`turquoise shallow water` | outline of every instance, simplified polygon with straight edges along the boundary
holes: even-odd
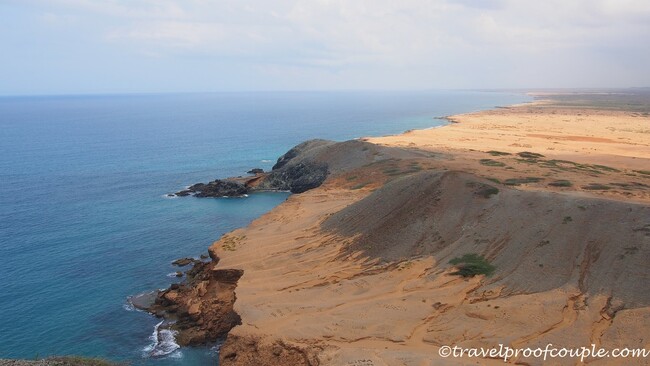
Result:
[[[126,309],[127,296],[168,285],[175,280],[167,276],[176,269],[169,264],[175,258],[204,254],[210,243],[226,232],[245,225],[287,198],[285,193],[262,193],[239,199],[164,198],[165,194],[196,182],[240,174],[254,167],[270,169],[277,157],[299,142],[315,137],[342,140],[363,136],[382,135],[439,125],[442,121],[431,118],[527,101],[527,97],[518,94],[477,92],[311,93],[240,93],[37,97],[0,97],[0,256],[3,260],[0,275],[4,284],[0,304],[6,315],[0,325],[0,358],[31,358],[59,354],[78,354],[151,365],[201,365],[217,363],[214,347],[183,349],[161,358],[148,357],[145,351],[158,320],[144,313]]]

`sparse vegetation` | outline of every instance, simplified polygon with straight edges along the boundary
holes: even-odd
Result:
[[[613,183],[609,183],[613,186],[621,187],[622,188],[626,190],[642,189],[646,188],[650,188],[650,186],[642,183],[637,182],[623,183],[619,182],[615,182]]]
[[[96,358],[90,358],[78,356],[55,356],[53,357],[48,357],[46,360],[54,362],[59,364],[63,366],[115,366],[120,364],[113,363],[108,361]]]
[[[353,190],[357,190],[363,188],[368,184],[366,183],[361,183],[356,185],[351,188]]]
[[[489,198],[493,195],[495,195],[499,193],[499,189],[495,187],[488,185],[481,185],[477,191],[474,193],[484,198]]]
[[[478,162],[480,162],[480,164],[487,166],[502,167],[506,166],[506,164],[502,162],[491,159],[482,159]]]
[[[572,183],[570,181],[566,180],[558,180],[548,183],[549,186],[560,187],[571,187],[572,185]]]
[[[573,221],[571,216],[565,216],[563,219],[563,220],[562,224],[566,224]]]
[[[529,152],[525,151],[523,152],[517,153],[517,155],[525,159],[538,159],[544,157],[544,155],[537,153]]]
[[[383,173],[389,176],[397,176],[405,174],[414,173],[418,172],[423,170],[419,162],[412,162],[407,165],[409,166],[398,166],[396,162],[398,160],[392,161],[392,163],[382,170]]]
[[[413,172],[417,172],[422,170],[422,167],[417,163],[411,163],[409,169],[411,170],[406,172],[408,173]]]
[[[580,187],[585,190],[608,190],[612,188],[612,187],[607,185],[596,183],[591,183],[588,185]]]
[[[606,171],[613,172],[620,172],[620,170],[607,166],[595,164],[596,165],[591,165],[591,167]]]
[[[511,153],[503,152],[499,151],[491,150],[489,151],[487,151],[487,153],[493,156],[503,156],[512,155]]]
[[[357,177],[355,174],[354,176],[350,176],[346,178],[349,182],[350,181],[357,179]]]
[[[238,248],[236,247],[247,237],[244,235],[240,236],[224,235],[222,239],[222,243],[221,247],[223,250],[230,251],[234,251]]]
[[[506,179],[503,183],[503,184],[513,186],[517,186],[522,184],[535,183],[539,182],[543,180],[542,178],[534,177],[526,177],[524,178],[514,178]]]
[[[646,175],[650,176],[650,171],[648,170],[634,170],[634,172],[644,175]]]
[[[458,270],[450,274],[455,275],[459,275],[463,277],[473,277],[477,275],[484,275],[489,276],[493,274],[496,269],[496,267],[491,264],[481,255],[474,253],[468,253],[461,257],[457,257],[450,260],[449,263],[455,266]]]
[[[603,172],[621,172],[618,169],[603,165],[593,165],[577,163],[572,161],[555,159],[547,160],[541,160],[537,157],[532,157],[540,154],[524,152],[517,155],[521,156],[526,158],[520,159],[515,159],[519,162],[529,164],[538,164],[538,166],[551,169],[556,172],[565,171],[578,171],[593,174],[603,174]]]

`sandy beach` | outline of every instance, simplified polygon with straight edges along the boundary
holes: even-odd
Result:
[[[197,332],[203,336],[220,312],[214,309],[231,306],[241,322],[230,331],[219,355],[222,365],[411,365],[504,364],[498,357],[442,357],[440,351],[448,346],[534,348],[552,344],[558,347],[650,348],[650,294],[647,290],[650,229],[650,126],[647,114],[612,110],[570,109],[541,102],[449,117],[454,123],[443,127],[331,145],[313,159],[329,160],[331,173],[322,186],[290,197],[287,201],[246,227],[227,234],[209,248],[213,261],[202,280],[163,295],[191,314]],[[492,275],[460,276],[450,261],[468,254],[480,255],[495,268]],[[215,274],[230,268],[242,271],[230,303],[213,301],[223,296],[224,282]],[[509,358],[508,363],[544,365],[542,358],[520,356]],[[621,364],[621,359],[586,357],[584,364]],[[550,363],[560,365],[581,364],[578,358],[555,358]],[[625,358],[625,364],[645,365],[647,358]]]

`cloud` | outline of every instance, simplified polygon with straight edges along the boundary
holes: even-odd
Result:
[[[182,65],[189,60],[204,60],[205,65],[218,65],[220,70],[247,70],[262,79],[275,80],[283,73],[313,89],[332,80],[344,84],[375,86],[383,80],[387,86],[515,86],[524,84],[569,83],[572,75],[583,75],[574,79],[576,84],[591,80],[611,84],[637,82],[650,83],[648,73],[638,68],[630,68],[629,57],[636,59],[634,65],[650,62],[650,52],[640,45],[650,42],[650,3],[646,0],[426,0],[223,0],[219,1],[197,0],[7,0],[19,6],[31,6],[33,11],[40,13],[39,21],[47,27],[75,27],[80,38],[92,39],[103,52],[114,52],[117,58],[139,57],[168,60],[170,65]],[[577,62],[598,59],[586,66]],[[549,75],[539,77],[540,69]],[[603,57],[605,50],[616,50]]]
[[[218,2],[195,0],[176,1],[168,0],[101,1],[81,0],[57,0],[59,4],[114,18],[118,25],[106,30],[104,37],[112,42],[136,42],[147,48],[179,48],[204,52],[231,52],[249,54],[268,52],[275,49],[305,57],[299,48],[319,49],[321,57],[315,63],[321,63],[323,55],[330,59],[349,60],[403,62],[450,51],[459,46],[478,47],[489,46],[541,52],[545,50],[599,42],[604,37],[611,39],[628,37],[639,31],[634,25],[647,28],[646,21],[650,13],[650,2],[629,0],[526,1],[514,0],[414,0],[399,2],[391,0],[346,0],[276,1],[227,0]]]

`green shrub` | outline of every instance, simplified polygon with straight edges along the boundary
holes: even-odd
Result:
[[[612,188],[613,187],[602,184],[595,183],[591,183],[588,185],[580,187],[585,190],[608,190]]]
[[[493,195],[495,195],[499,193],[499,189],[495,187],[488,185],[481,185],[477,191],[475,193],[480,196],[484,198],[489,198]]]
[[[548,183],[549,186],[560,187],[571,187],[572,185],[572,183],[570,181],[566,180],[556,180],[556,181]]]
[[[457,267],[457,271],[450,273],[453,275],[459,275],[463,277],[472,277],[483,274],[490,277],[496,269],[496,267],[492,265],[481,255],[474,253],[468,253],[461,257],[457,257],[450,260],[449,263]]]
[[[592,165],[592,167],[602,170],[608,171],[611,172],[620,172],[620,170],[608,166],[595,164],[596,165]]]
[[[529,152],[523,151],[525,152],[516,153],[521,157],[527,159],[537,159],[543,157],[544,157],[544,155],[537,153]]]
[[[493,156],[504,156],[511,155],[511,153],[504,152],[492,150],[491,151],[487,151],[487,153]]]
[[[539,182],[544,179],[536,177],[527,177],[525,178],[513,178],[507,179],[503,182],[505,185],[516,186],[523,184],[531,183],[535,183]]]

